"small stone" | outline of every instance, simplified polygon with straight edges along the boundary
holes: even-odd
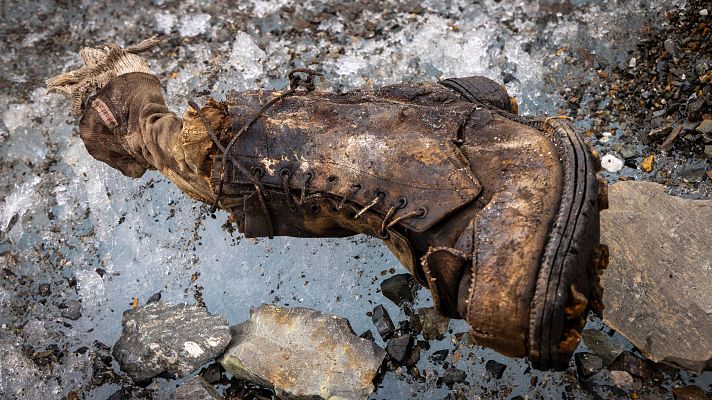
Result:
[[[165,303],[152,303],[132,311],[124,312],[122,324],[122,333],[113,350],[112,354],[123,370],[136,382],[144,382],[164,372],[176,377],[185,376],[223,352],[231,338],[227,320],[222,316],[215,316],[208,313],[204,307],[183,304],[173,305]]]
[[[704,150],[705,153],[708,157],[712,158],[712,145],[705,145]]]
[[[394,360],[397,364],[404,364],[409,355],[413,341],[412,335],[408,334],[402,336],[393,338],[389,340],[386,347],[386,351],[390,358]]]
[[[694,129],[698,132],[704,134],[708,134],[712,133],[712,119],[707,119],[700,122],[700,124]]]
[[[81,310],[82,308],[81,301],[77,300],[73,300],[67,304],[67,308],[62,311],[62,316],[68,319],[73,320],[77,320],[82,317]]]
[[[127,393],[126,389],[122,388],[121,388],[115,392],[110,396],[109,396],[107,400],[125,400],[129,398],[127,394]]]
[[[603,156],[601,160],[601,164],[603,168],[607,171],[614,173],[621,171],[625,163],[620,159],[610,154],[606,154],[608,155]]]
[[[673,395],[675,400],[709,400],[710,398],[704,391],[703,389],[698,386],[694,385],[687,385],[689,386],[679,387],[673,388]]]
[[[51,294],[51,290],[50,285],[51,284],[45,283],[39,285],[38,291],[41,296],[47,296]]]
[[[699,11],[699,15],[703,16],[707,16],[709,13],[707,9],[705,8],[706,9],[702,9]]]
[[[215,388],[202,377],[196,376],[180,386],[176,389],[174,400],[221,400],[224,398],[218,394]]]
[[[425,308],[419,308],[417,311],[421,325],[422,332],[424,340],[442,340],[449,327],[449,319],[441,314],[433,307],[427,307]]]
[[[407,366],[412,366],[416,364],[420,359],[421,355],[420,346],[416,343],[412,348],[409,354],[407,359],[405,360],[403,364]]]
[[[442,350],[435,351],[431,354],[430,358],[433,362],[438,363],[444,362],[449,353],[449,349],[444,349]]]
[[[653,169],[654,161],[654,155],[650,155],[646,157],[645,157],[641,163],[641,167],[646,173],[650,173]]]
[[[467,374],[463,370],[453,367],[452,367],[445,370],[442,379],[442,383],[446,385],[447,387],[452,388],[455,383],[461,383],[465,382]]]
[[[411,303],[415,300],[415,296],[417,289],[417,283],[411,274],[398,274],[382,281],[380,287],[383,295],[397,305],[400,306],[406,303]]]
[[[160,291],[156,293],[155,293],[148,299],[147,304],[155,303],[160,301],[161,297],[161,293]]]
[[[377,305],[374,309],[372,313],[372,321],[377,331],[383,340],[387,340],[388,338],[392,336],[395,331],[395,327],[386,309],[381,305]]]
[[[677,47],[675,41],[671,38],[669,38],[664,41],[664,50],[670,54],[675,54],[677,51]]]
[[[489,375],[497,379],[501,379],[507,367],[506,365],[493,360],[488,360],[486,363],[485,368]]]
[[[371,341],[357,337],[347,319],[304,308],[278,307],[266,304],[252,311],[250,320],[232,327],[233,339],[225,353],[219,360],[225,369],[238,379],[249,381],[261,386],[273,388],[278,398],[365,399],[373,390],[373,380],[385,356],[385,351]]]
[[[665,139],[672,131],[672,126],[665,126],[663,127],[657,128],[650,131],[647,136],[647,140],[651,143],[659,141]]]
[[[603,367],[603,360],[595,354],[591,353],[584,352],[582,353],[576,353],[574,357],[575,357],[575,362],[577,369],[578,376],[583,379],[587,379],[599,372]]]
[[[638,154],[634,146],[629,144],[625,144],[627,145],[622,146],[620,150],[620,154],[623,159],[629,159],[634,157]]]
[[[375,339],[371,330],[366,330],[366,331],[362,333],[359,337],[372,341],[376,340]]]
[[[625,371],[631,374],[642,379],[648,379],[652,378],[655,371],[654,366],[652,363],[639,357],[628,351],[624,351],[608,366],[609,370],[621,371]]]
[[[585,345],[595,354],[601,357],[605,366],[609,365],[620,354],[624,351],[623,347],[618,344],[613,342],[609,336],[602,332],[595,330],[587,329],[582,332],[582,338]]]
[[[611,379],[611,383],[615,386],[622,389],[632,389],[634,385],[634,380],[632,376],[628,372],[622,371],[609,371],[609,376]]]
[[[219,363],[213,363],[206,368],[201,374],[201,375],[208,383],[213,384],[217,383],[222,379],[223,375],[223,369]]]

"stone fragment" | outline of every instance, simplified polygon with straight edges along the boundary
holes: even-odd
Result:
[[[82,308],[81,301],[77,300],[73,300],[68,303],[66,308],[62,312],[62,316],[68,319],[73,320],[77,320],[82,317],[81,310]]]
[[[617,387],[623,389],[632,389],[635,383],[633,378],[628,372],[622,371],[609,371],[609,376],[612,384]]]
[[[655,372],[655,368],[654,364],[647,360],[645,360],[628,351],[624,351],[608,366],[609,370],[625,371],[634,376],[644,379],[648,379],[652,378]]]
[[[442,379],[442,383],[446,385],[447,387],[452,388],[455,383],[461,383],[465,382],[467,374],[462,370],[454,367],[450,367],[444,371]]]
[[[372,312],[372,321],[382,339],[385,340],[392,336],[395,331],[395,327],[386,309],[381,305],[377,305]]]
[[[425,340],[442,340],[449,327],[449,319],[441,314],[433,307],[417,308],[417,314],[418,314],[421,326],[421,331]]]
[[[712,328],[712,249],[709,239],[709,230],[712,225],[712,200],[687,200],[667,195],[662,185],[647,182],[628,181],[612,184],[609,189],[610,209],[601,213],[601,242],[607,244],[610,250],[610,264],[601,277],[601,284],[604,289],[604,321],[632,342],[649,359],[696,371],[712,367],[712,342],[708,339]]]
[[[122,325],[122,333],[113,350],[112,354],[123,370],[136,382],[143,382],[164,372],[177,377],[185,376],[222,353],[230,340],[230,331],[225,317],[210,315],[204,307],[183,304],[171,305],[164,303],[154,303],[124,313]]]
[[[592,353],[584,352],[580,353],[576,353],[574,357],[577,370],[578,376],[583,379],[587,379],[599,372],[603,367],[603,360],[598,356]]]
[[[497,379],[501,379],[507,367],[506,365],[498,362],[494,360],[488,360],[486,363],[485,368],[490,376]]]
[[[621,171],[624,165],[624,161],[610,154],[607,154],[601,158],[601,165],[606,171],[614,173]]]
[[[658,128],[654,129],[649,132],[646,138],[648,142],[656,142],[665,139],[672,131],[672,126],[665,126]]]
[[[380,286],[382,294],[396,305],[400,306],[406,303],[411,303],[415,300],[415,296],[417,289],[417,283],[411,274],[398,274],[382,281]]]
[[[703,134],[707,134],[712,133],[712,119],[707,119],[703,121],[696,127],[696,131]]]
[[[584,330],[582,333],[582,338],[585,345],[595,354],[599,356],[603,360],[604,366],[608,366],[620,354],[624,351],[624,348],[619,344],[612,341],[611,337],[604,333],[596,330]]]
[[[223,371],[222,366],[218,363],[214,363],[209,365],[205,370],[201,372],[201,376],[210,384],[214,384],[218,382],[222,379],[223,375]]]
[[[646,173],[650,173],[653,169],[654,161],[654,155],[649,155],[643,159],[641,163],[641,167]]]
[[[706,394],[703,389],[698,386],[694,385],[687,385],[689,386],[679,387],[673,388],[673,395],[675,400],[709,400],[711,397]]]
[[[430,358],[433,362],[438,363],[440,363],[444,361],[447,357],[449,353],[449,349],[443,349],[441,350],[435,351],[431,354]]]
[[[386,351],[390,358],[399,364],[404,364],[410,354],[411,349],[413,342],[413,338],[411,334],[408,334],[393,338],[387,342]]]
[[[202,377],[196,376],[180,386],[176,389],[174,400],[221,400],[224,398],[219,395],[215,388]]]
[[[373,389],[373,381],[386,353],[370,340],[359,338],[353,331],[348,321],[343,318],[304,308],[277,307],[270,305],[263,305],[252,311],[250,320],[231,328],[233,333],[233,339],[225,353],[219,360],[225,369],[239,379],[250,381],[262,386],[274,388],[279,398],[366,399]]]

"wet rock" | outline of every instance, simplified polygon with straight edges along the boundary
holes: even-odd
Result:
[[[225,317],[210,315],[204,307],[183,304],[171,305],[164,303],[153,303],[132,311],[125,312],[122,323],[122,333],[113,350],[112,354],[122,368],[134,381],[143,382],[164,372],[177,377],[185,376],[223,352],[230,340],[230,331]]]
[[[390,358],[399,364],[404,364],[410,354],[412,343],[413,345],[413,338],[411,334],[406,334],[399,337],[392,338],[388,343],[386,347],[386,351]]]
[[[411,274],[398,274],[382,281],[380,287],[383,295],[397,305],[400,306],[406,303],[411,303],[415,300],[415,296],[417,289],[417,283]]]
[[[624,351],[608,366],[609,370],[625,371],[634,376],[644,379],[648,379],[652,378],[655,372],[655,368],[654,364],[647,360],[641,358],[628,351]]]
[[[628,372],[622,371],[609,371],[609,376],[612,384],[617,387],[623,389],[632,389],[635,383],[633,378]]]
[[[501,379],[507,367],[506,365],[493,360],[488,360],[486,363],[485,368],[488,374],[492,377],[497,379]]]
[[[218,382],[222,379],[223,375],[223,369],[219,363],[214,363],[209,365],[205,370],[201,372],[201,376],[209,383],[214,384]]]
[[[601,358],[605,366],[606,366],[613,362],[624,350],[622,346],[612,341],[611,337],[601,331],[593,330],[584,330],[582,333],[582,338],[584,343],[593,353]]]
[[[602,236],[601,241],[610,247],[610,264],[600,280],[604,290],[604,321],[632,342],[649,359],[696,371],[712,367],[712,341],[708,340],[712,328],[712,270],[709,266],[712,259],[712,247],[709,242],[709,228],[712,224],[712,201],[686,200],[665,194],[663,186],[655,183],[628,181],[612,184],[609,189],[610,208],[602,213],[601,228]]]
[[[224,398],[218,394],[215,388],[202,377],[196,376],[180,386],[176,389],[174,400],[221,400]]]
[[[615,173],[621,171],[624,165],[624,161],[610,154],[607,154],[601,158],[601,164],[604,169],[609,172]]]
[[[447,357],[449,353],[449,349],[444,349],[442,350],[435,351],[431,354],[430,358],[433,362],[438,363],[440,363],[444,361]]]
[[[129,398],[127,392],[125,388],[121,388],[115,392],[110,396],[109,396],[107,400],[125,400]]]
[[[452,367],[445,370],[442,379],[442,383],[451,389],[455,383],[465,383],[467,374],[463,370],[453,367]]]
[[[62,316],[68,319],[73,320],[77,320],[82,317],[81,310],[82,308],[81,301],[77,300],[73,300],[68,303],[66,308],[62,312]]]
[[[603,360],[598,356],[592,353],[582,352],[584,353],[575,353],[575,362],[577,369],[578,376],[583,379],[587,379],[599,372],[603,367]]]
[[[372,381],[385,355],[385,351],[372,342],[357,336],[346,319],[303,308],[276,307],[271,305],[263,305],[252,311],[250,320],[231,328],[234,337],[225,353],[218,361],[237,378],[249,381],[265,387],[273,387],[280,398],[365,399],[373,389]],[[270,349],[267,357],[265,349]]]
[[[423,338],[427,341],[435,339],[436,340],[442,340],[449,327],[449,318],[442,315],[433,307],[427,307],[425,308],[419,308],[417,312],[420,321]]]
[[[395,331],[395,327],[386,309],[381,305],[377,305],[374,309],[372,313],[372,321],[382,339],[385,340],[392,336]]]
[[[675,400],[709,400],[710,398],[699,386],[693,385],[689,385],[687,386],[674,388],[672,392]]]

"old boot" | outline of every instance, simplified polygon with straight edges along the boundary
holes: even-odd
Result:
[[[565,120],[516,116],[516,103],[494,81],[476,77],[434,83],[404,84],[341,94],[317,92],[310,70],[307,75],[291,74],[289,90],[243,92],[227,103],[210,102],[201,109],[195,103],[182,120],[166,109],[158,80],[146,73],[136,72],[114,76],[87,104],[79,129],[90,153],[132,177],[140,176],[146,168],[156,168],[190,196],[228,211],[244,236],[342,237],[362,233],[381,238],[420,282],[430,288],[435,304],[443,314],[468,320],[479,343],[511,356],[528,356],[538,369],[565,368],[579,338],[589,308],[596,303],[597,266],[604,258],[598,248],[598,189],[594,160],[588,148]]]

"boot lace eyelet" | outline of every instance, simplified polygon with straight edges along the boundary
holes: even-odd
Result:
[[[421,219],[426,217],[428,214],[428,209],[425,207],[420,207],[416,210],[421,212],[420,213],[420,215],[416,217],[420,219]]]

